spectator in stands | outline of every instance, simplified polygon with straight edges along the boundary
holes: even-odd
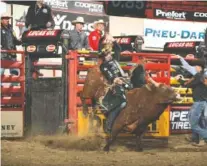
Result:
[[[105,23],[103,20],[97,20],[99,21],[95,21],[94,24],[94,28],[95,30],[90,33],[88,39],[89,37],[89,44],[92,49],[96,51],[99,49],[99,42],[104,33]]]
[[[84,49],[90,49],[88,42],[88,39],[86,34],[83,30],[84,23],[85,25],[84,18],[82,17],[77,17],[77,19],[73,21],[72,22],[72,23],[75,27],[75,29],[69,32],[70,34],[70,40],[69,49],[73,50]]]
[[[43,0],[38,0],[38,1],[30,6],[27,13],[26,18],[25,24],[28,29],[32,29],[30,28],[37,29],[44,29],[53,27],[54,23],[54,22],[51,9],[49,6],[43,3]]]
[[[11,16],[7,14],[3,14],[1,17],[1,49],[4,50],[16,50],[16,45],[21,45],[21,41],[19,41],[16,37],[15,33],[12,28],[11,23],[10,25],[9,21],[12,17]],[[9,60],[16,61],[16,54],[14,53],[1,53],[1,60]],[[10,69],[10,74],[13,75],[18,75],[18,70],[16,69]],[[5,71],[5,69],[1,68],[1,75],[3,75]]]

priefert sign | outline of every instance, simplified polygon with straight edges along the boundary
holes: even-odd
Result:
[[[156,11],[155,16],[158,17],[162,18],[175,19],[181,19],[186,20],[186,12],[184,12],[170,11],[166,12],[160,9],[156,9]]]

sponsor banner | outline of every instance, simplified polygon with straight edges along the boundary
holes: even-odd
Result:
[[[57,35],[59,31],[57,30],[39,30],[35,31],[30,31],[25,35],[28,37],[48,37],[53,36],[53,37]]]
[[[57,10],[69,12],[75,12],[87,14],[100,15],[105,15],[105,13],[103,5],[101,2],[80,1],[76,1],[60,0],[44,0],[45,3],[50,6],[55,10]]]
[[[144,22],[144,41],[145,39],[144,47],[149,49],[150,48],[162,49],[164,46],[166,42],[183,42],[188,41],[186,42],[195,41],[203,41],[204,39],[204,31],[207,27],[207,23],[191,22],[176,21],[162,20],[157,20],[145,19]]]
[[[129,37],[116,37],[115,39],[118,44],[131,44],[131,38]]]
[[[72,25],[72,21],[76,19],[79,16],[83,17],[85,22],[83,29],[86,33],[88,36],[90,32],[94,30],[93,24],[95,20],[96,21],[100,19],[104,20],[105,23],[106,21],[107,29],[109,20],[108,16],[99,16],[93,15],[95,16],[83,14],[68,13],[68,12],[53,11],[54,17],[55,27],[53,28],[58,29],[72,30],[74,29],[74,25]]]
[[[168,43],[167,46],[169,48],[194,48],[196,43],[194,42],[170,42],[172,43]]]
[[[139,35],[143,35],[143,31],[144,19],[140,18],[121,17],[114,16],[110,16],[109,19],[110,24],[109,31],[113,36],[123,36]]]
[[[26,30],[25,25],[25,21],[28,8],[28,6],[20,5],[13,5],[13,28],[16,34],[17,38],[21,38],[22,35],[25,30]]]
[[[104,4],[105,10],[108,15],[119,16],[139,17],[145,17],[146,1],[105,1]]]
[[[188,11],[178,10],[180,11],[176,10],[170,10],[158,9],[154,9],[154,17],[157,18],[167,19],[182,20],[200,21],[207,21],[207,12]]]
[[[188,131],[189,129],[189,133],[191,131],[191,127],[188,119],[189,114],[189,110],[190,108],[188,109],[181,109],[183,110],[175,109],[177,110],[173,109],[170,112],[170,128],[172,133],[182,133],[184,131]]]
[[[1,137],[22,137],[23,135],[23,112],[21,111],[1,111]]]
[[[145,13],[147,18],[152,18],[171,19],[176,20],[195,21],[199,21],[206,22],[207,20],[207,2],[195,1],[148,1],[146,6],[147,6]]]

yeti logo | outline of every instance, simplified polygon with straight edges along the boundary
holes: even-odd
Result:
[[[76,18],[69,18],[69,16],[65,15],[56,14],[54,18],[55,25],[54,29],[59,29],[72,30],[74,29],[74,25],[72,25],[72,20]],[[94,30],[93,25],[93,23],[95,20],[89,23],[90,22],[87,22],[85,23],[83,29],[86,33],[88,36],[90,32]]]
[[[54,29],[61,29],[61,24],[66,21],[63,21],[66,19],[67,15],[60,16],[58,13],[54,18],[55,25]],[[69,20],[69,22],[70,22],[70,21]]]

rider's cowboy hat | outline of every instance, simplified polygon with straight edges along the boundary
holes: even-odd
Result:
[[[77,17],[75,21],[74,19],[72,22],[73,25],[78,23],[85,24],[84,19],[83,17]]]
[[[93,26],[95,27],[96,25],[101,24],[105,24],[104,20],[100,19],[100,20],[94,22]]]
[[[99,53],[99,57],[102,58],[108,55],[108,54],[112,54],[113,46],[113,44],[111,43],[105,43],[107,44],[103,44],[103,46]]]
[[[1,19],[6,18],[10,18],[8,19],[12,18],[12,16],[6,13],[5,13],[1,15]]]

